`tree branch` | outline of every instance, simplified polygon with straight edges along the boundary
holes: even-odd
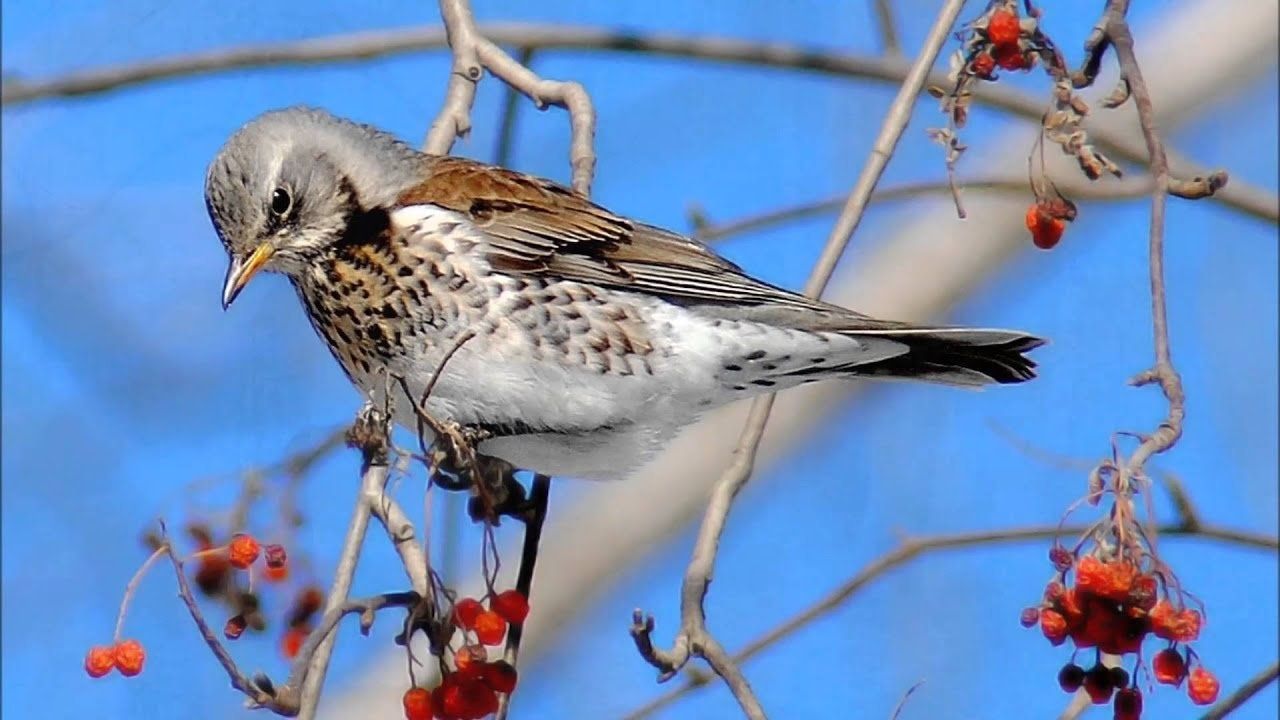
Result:
[[[374,59],[447,47],[446,32],[435,26],[330,36],[294,42],[233,47],[154,60],[85,70],[42,80],[27,80],[8,74],[0,90],[0,103],[7,106],[53,98],[90,95],[156,81],[256,67],[288,65],[303,66]],[[695,59],[818,73],[840,77],[900,84],[909,69],[902,59],[840,54],[780,43],[760,43],[721,37],[630,33],[603,29],[515,23],[477,25],[479,35],[495,43],[532,50],[591,50]],[[1038,122],[1044,111],[1044,101],[1006,86],[987,83],[974,88],[974,101]],[[1275,214],[1280,203],[1274,193],[1237,181],[1216,196],[1223,202],[1256,215]],[[1094,129],[1090,137],[1113,156],[1135,162],[1143,161],[1141,146],[1121,134]],[[1187,162],[1178,163],[1189,176],[1208,176],[1210,171]],[[944,73],[932,73],[929,84],[943,86],[949,82]]]
[[[551,478],[545,475],[535,474],[530,495],[528,516],[525,522],[525,530],[515,589],[527,599],[532,597],[532,585],[534,570],[537,560],[542,530],[548,511]],[[510,625],[508,633],[504,658],[513,668],[517,666],[524,625]],[[499,708],[494,720],[505,720],[509,710],[511,695],[505,694],[500,697]]]
[[[552,104],[569,111],[571,129],[570,160],[573,188],[582,195],[589,195],[596,160],[593,147],[595,128],[595,112],[588,94],[579,83],[545,80],[511,57],[496,44],[477,31],[466,0],[441,0],[440,5],[448,41],[453,53],[453,67],[443,107],[431,125],[424,144],[424,151],[437,155],[447,155],[456,138],[470,131],[470,114],[478,84],[485,68],[508,85],[524,94],[540,109]]]
[[[729,686],[743,711],[750,718],[763,718],[765,714],[739,667],[707,629],[704,600],[709,587],[721,536],[734,500],[751,477],[756,455],[776,396],[768,395],[754,401],[741,434],[734,461],[715,484],[684,579],[681,597],[681,628],[670,653],[652,653],[646,658],[666,676],[678,670],[694,655],[702,657]],[[907,125],[917,98],[923,89],[930,70],[948,37],[964,4],[964,0],[948,0],[939,13],[919,55],[908,72],[888,111],[867,163],[849,197],[806,284],[805,295],[815,298],[821,296],[860,221],[874,189]],[[633,636],[647,640],[653,623],[645,619],[643,634]]]
[[[991,531],[979,531],[911,538],[902,541],[897,547],[874,560],[818,601],[747,644],[733,655],[734,662],[744,663],[785,638],[843,605],[859,592],[892,571],[934,552],[999,544],[1051,540],[1056,538],[1080,535],[1090,529],[1085,526],[1044,525]],[[1252,549],[1280,551],[1280,537],[1210,525],[1189,526],[1181,522],[1161,527],[1160,533],[1168,536],[1206,539]],[[683,684],[627,715],[628,720],[636,720],[647,717],[708,682],[707,677],[687,676]]]

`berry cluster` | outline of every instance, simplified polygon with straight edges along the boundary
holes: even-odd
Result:
[[[478,720],[497,711],[500,694],[510,694],[515,688],[518,678],[516,669],[505,660],[490,661],[488,647],[498,646],[503,643],[509,627],[522,625],[530,612],[526,597],[518,590],[508,590],[490,595],[488,609],[478,599],[468,597],[460,599],[453,605],[453,623],[462,631],[464,644],[453,653],[453,670],[445,667],[442,681],[434,690],[412,687],[404,695],[403,702],[406,720]]]
[[[1038,53],[1032,40],[1038,22],[1033,18],[1019,18],[1016,2],[994,6],[990,12],[973,23],[973,28],[983,42],[976,44],[975,51],[970,55],[967,68],[974,76],[984,80],[993,80],[996,67],[1010,71],[1026,71],[1034,66]]]
[[[127,677],[136,676],[142,671],[146,655],[143,647],[137,640],[123,640],[109,646],[93,646],[87,654],[84,663],[85,670],[91,677],[98,678],[105,676],[114,669]]]
[[[1172,601],[1164,574],[1120,554],[1106,558],[1091,553],[1077,559],[1075,554],[1058,544],[1050,550],[1050,559],[1057,572],[1044,591],[1041,604],[1023,610],[1021,621],[1025,627],[1039,626],[1044,636],[1056,647],[1070,640],[1078,651],[1093,648],[1096,655],[1135,655],[1134,686],[1124,668],[1103,666],[1099,656],[1089,671],[1072,662],[1064,667],[1057,678],[1062,689],[1072,693],[1083,687],[1095,704],[1113,703],[1116,720],[1139,720],[1143,697],[1136,685],[1137,675],[1145,670],[1141,656],[1143,642],[1150,635],[1169,643],[1152,661],[1152,674],[1157,682],[1177,686],[1189,677],[1188,695],[1195,704],[1208,704],[1217,699],[1219,683],[1209,671],[1198,664],[1188,676],[1187,669],[1199,660],[1188,644],[1198,639],[1203,620],[1200,611],[1185,606],[1180,592]],[[1074,585],[1070,585],[1070,575],[1074,573]]]

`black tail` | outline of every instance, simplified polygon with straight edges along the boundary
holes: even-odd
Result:
[[[882,360],[849,366],[846,371],[857,376],[921,380],[954,385],[977,386],[994,383],[1007,384],[1024,382],[1035,377],[1036,363],[1023,354],[1045,344],[1043,339],[1013,331],[954,328],[914,328],[864,332],[850,332],[853,336],[866,335],[889,339],[907,346],[907,352]]]

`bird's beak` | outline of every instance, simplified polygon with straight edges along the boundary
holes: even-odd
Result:
[[[252,278],[272,256],[274,249],[266,242],[257,247],[247,259],[243,259],[239,256],[233,255],[229,265],[222,293],[222,303],[224,310],[228,308]]]

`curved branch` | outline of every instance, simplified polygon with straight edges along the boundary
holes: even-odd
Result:
[[[0,89],[0,104],[7,106],[57,97],[83,96],[161,80],[249,68],[276,66],[299,66],[359,61],[447,48],[446,32],[437,27],[421,27],[321,37],[295,42],[243,46],[87,70],[41,80],[26,80],[9,73]],[[493,43],[535,50],[588,50],[684,58],[817,73],[896,84],[904,79],[909,68],[903,59],[834,53],[782,43],[763,43],[712,36],[634,33],[595,28],[515,23],[477,24],[478,33]],[[1046,107],[1043,100],[1002,85],[984,84],[974,89],[974,101],[1038,122]],[[1215,196],[1231,206],[1256,215],[1277,214],[1280,201],[1272,192],[1235,180]],[[1094,129],[1091,136],[1097,145],[1113,155],[1135,163],[1146,162],[1143,145],[1117,133]],[[1187,175],[1209,176],[1209,170],[1180,160],[1181,171]],[[948,81],[943,73],[932,73],[927,84],[945,86]]]
[[[908,564],[923,556],[942,550],[955,550],[987,545],[1036,541],[1083,534],[1088,528],[1084,526],[1072,527],[1047,525],[1003,530],[966,532],[906,539],[894,549],[880,556],[821,599],[749,643],[732,656],[737,663],[744,663],[783,639],[838,608],[859,592],[893,570]],[[1179,523],[1158,529],[1162,535],[1212,540],[1245,548],[1280,551],[1280,538],[1222,527]],[[648,717],[690,692],[708,683],[709,677],[687,673],[684,683],[626,716],[630,720]]]

